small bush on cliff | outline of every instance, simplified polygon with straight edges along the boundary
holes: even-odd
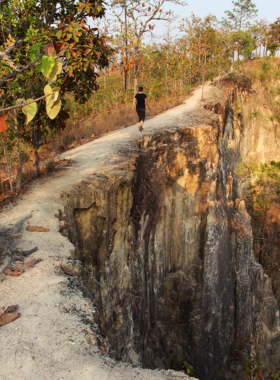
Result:
[[[186,361],[184,361],[182,367],[186,372],[188,375],[192,376],[194,373],[194,367],[191,365]]]
[[[280,139],[280,62],[278,58],[272,57],[268,57],[264,59],[259,61],[255,67],[251,69],[249,73],[254,81],[259,85],[258,90],[262,91],[264,98],[263,111],[258,113],[259,121],[265,125],[264,128],[268,129],[274,133],[274,137],[279,147]]]
[[[253,340],[249,338],[245,338],[241,345],[246,345],[249,352],[249,357],[247,362],[243,363],[244,377],[245,380],[255,379],[256,380],[280,380],[280,372],[278,369],[277,371],[270,369],[268,365],[264,365],[259,355],[259,347]]]
[[[241,190],[243,196],[237,200],[237,204],[244,198],[248,211],[251,216],[254,239],[253,247],[256,258],[264,268],[266,274],[271,278],[273,289],[280,306],[280,222],[279,218],[280,200],[280,162],[271,161],[271,164],[258,164],[254,162],[247,163],[243,162],[235,172],[240,177]]]

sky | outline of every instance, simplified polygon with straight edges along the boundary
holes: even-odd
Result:
[[[188,5],[184,6],[180,6],[172,4],[167,1],[163,9],[167,10],[171,9],[177,15],[182,19],[188,17],[193,13],[199,17],[203,18],[209,14],[215,15],[219,21],[226,16],[224,12],[227,10],[233,10],[233,5],[231,0],[186,0]],[[280,0],[251,0],[256,6],[258,10],[258,14],[256,19],[266,19],[270,23],[274,22],[280,15]],[[157,22],[156,25],[155,31],[158,36],[164,34],[166,29],[162,23]],[[253,20],[250,21],[253,23]]]
[[[219,19],[225,16],[224,11],[233,9],[233,5],[231,0],[186,0],[188,5],[184,7],[176,6],[177,7],[172,7],[177,14],[184,18],[189,16],[193,13],[201,17],[205,17],[210,13],[214,15]],[[266,19],[270,23],[274,22],[278,16],[280,18],[280,0],[253,0],[252,2],[254,3],[259,11],[257,19]]]

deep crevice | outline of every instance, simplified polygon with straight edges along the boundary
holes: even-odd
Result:
[[[235,138],[232,111],[229,104],[224,108],[219,104],[213,109],[224,116],[221,124],[214,118],[207,127],[185,128],[173,133],[165,132],[144,138],[138,142],[140,152],[135,164],[135,169],[122,176],[118,173],[95,179],[99,183],[98,187],[88,184],[72,191],[68,200],[70,206],[65,210],[69,236],[76,248],[75,257],[83,261],[86,271],[82,278],[85,285],[91,292],[99,308],[101,332],[110,345],[115,358],[151,368],[170,368],[181,370],[183,360],[195,366],[196,376],[202,379],[238,379],[240,359],[232,366],[234,352],[240,349],[244,334],[256,334],[256,324],[260,325],[262,303],[258,287],[253,281],[257,273],[264,282],[262,269],[254,267],[250,221],[244,209],[234,210],[234,203],[237,197],[237,179],[233,172],[241,153],[230,148],[228,141]],[[85,210],[81,203],[94,205]],[[252,308],[253,298],[258,307]],[[220,144],[222,137],[224,144]]]

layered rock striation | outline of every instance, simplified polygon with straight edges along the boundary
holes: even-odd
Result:
[[[223,93],[215,89],[212,99],[208,99],[203,108],[184,115],[179,124],[145,136],[133,148],[119,153],[125,158],[120,166],[118,162],[93,175],[63,195],[66,204],[64,212],[65,230],[75,247],[75,257],[83,263],[82,280],[93,296],[98,306],[100,327],[103,335],[110,345],[115,358],[148,367],[181,369],[183,360],[194,366],[196,378],[205,379],[236,379],[251,348],[243,342],[247,339],[260,345],[262,360],[266,363],[277,360],[277,346],[280,340],[279,313],[271,288],[270,281],[254,258],[252,247],[253,240],[250,219],[243,202],[238,201],[238,179],[233,171],[240,160],[244,127],[233,110],[237,95],[234,89],[226,88]]]

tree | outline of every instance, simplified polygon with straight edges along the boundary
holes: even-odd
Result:
[[[239,0],[237,1],[232,1],[234,6],[233,11],[224,11],[227,15],[227,20],[224,20],[225,24],[229,25],[232,30],[236,31],[240,31],[245,30],[251,26],[249,20],[256,16],[258,12],[255,4],[253,4],[251,0]],[[240,50],[240,46],[238,43],[237,48],[238,61],[239,60]]]
[[[167,30],[165,35],[163,39],[166,43],[165,45],[166,63],[165,70],[165,74],[166,90],[168,94],[169,92],[169,82],[168,84],[169,78],[168,80],[169,74],[169,64],[170,50],[171,44],[174,39],[171,34],[175,29],[176,28],[173,24],[173,27],[172,25],[176,19],[172,20],[169,20],[166,24]]]
[[[111,5],[115,8],[114,14],[117,18],[120,24],[125,26],[125,37],[127,34],[127,25],[131,24],[131,29],[133,32],[134,40],[134,44],[133,48],[134,52],[133,58],[135,62],[134,67],[134,86],[135,92],[137,92],[140,64],[140,46],[145,34],[152,33],[155,25],[153,21],[166,21],[170,20],[174,17],[172,11],[164,11],[163,8],[166,2],[181,5],[186,5],[182,0],[149,0],[141,2],[137,0],[120,0],[116,1],[114,0]],[[117,9],[120,8],[120,13]]]
[[[47,137],[54,137],[55,133],[65,127],[68,114],[65,104],[64,94],[69,93],[74,94],[76,100],[82,103],[86,101],[98,87],[96,80],[98,76],[97,67],[105,67],[108,63],[108,54],[110,49],[105,45],[105,39],[99,36],[98,29],[89,26],[94,19],[103,17],[105,10],[102,0],[82,0],[77,3],[66,0],[23,0],[19,2],[15,0],[6,0],[1,2],[0,29],[0,80],[2,113],[8,111],[8,128],[5,136],[13,147],[16,138],[31,145],[34,158],[35,169],[38,174],[38,149]],[[30,99],[38,104],[37,111],[30,120],[22,108],[24,103],[15,104],[17,99]],[[58,118],[50,117],[50,113],[46,111],[46,107],[58,106],[61,102],[61,110]],[[17,107],[17,113],[16,117],[10,113],[10,107]],[[47,53],[43,55],[43,47]]]
[[[270,24],[269,33],[268,46],[268,50],[274,55],[279,48],[280,50],[280,17],[272,24]]]
[[[235,30],[242,30],[247,28],[251,25],[250,24],[249,20],[256,16],[258,12],[258,11],[255,4],[253,4],[251,0],[240,0],[236,1],[232,1],[232,2],[234,6],[233,11],[225,11],[228,17],[227,23]]]
[[[252,54],[256,47],[257,46],[256,41],[253,37],[249,32],[245,32],[241,30],[237,31],[232,34],[232,39],[233,43],[236,43],[238,47],[238,51],[242,56],[248,58],[246,59],[250,59],[252,58]]]
[[[256,49],[256,53],[260,58],[261,56],[266,57],[267,55],[267,46],[269,38],[269,26],[266,20],[260,20],[255,23],[250,29],[250,33],[251,33],[255,40],[257,45]],[[259,47],[259,51],[258,53],[258,49]],[[262,54],[262,50],[263,48],[263,52]]]
[[[189,18],[182,21],[180,29],[185,33],[184,38],[189,59],[189,71],[190,83],[200,80],[202,84],[202,99],[205,80],[207,78],[211,78],[218,75],[220,76],[223,69],[227,69],[230,64],[229,58],[231,54],[230,43],[226,40],[228,39],[226,33],[217,25],[217,21],[215,17],[210,15],[203,19],[193,15]]]

